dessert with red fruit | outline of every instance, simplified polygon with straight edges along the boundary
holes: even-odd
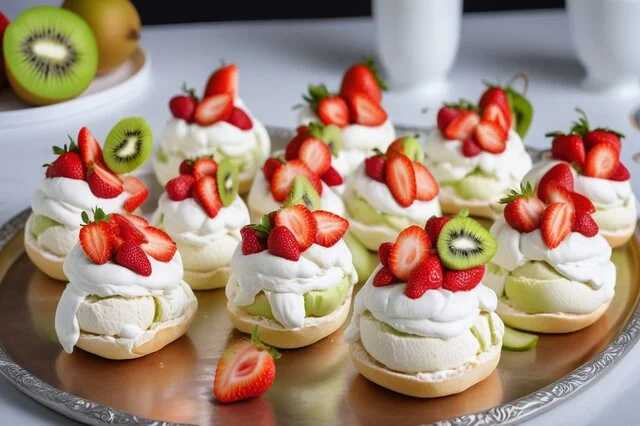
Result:
[[[522,184],[519,191],[513,190],[501,201],[505,204],[504,215],[492,225],[491,231],[498,243],[497,252],[487,270],[486,284],[494,290],[499,298],[497,313],[507,325],[524,330],[547,333],[565,333],[579,330],[590,325],[602,317],[614,295],[617,269],[611,260],[612,249],[599,231],[598,225],[592,216],[596,209],[589,199],[575,192],[570,184],[571,173],[552,169],[536,193],[530,183]],[[562,162],[560,168],[569,167]]]
[[[467,216],[468,211],[461,211],[456,217],[432,217],[422,226],[413,225],[400,232],[394,242],[386,242],[379,248],[380,264],[355,298],[353,315],[349,326],[345,332],[345,339],[350,345],[351,357],[358,371],[368,379],[379,385],[399,393],[424,398],[438,397],[461,392],[483,380],[493,372],[499,362],[505,328],[501,320],[495,313],[497,298],[494,292],[483,284],[486,263],[495,253],[496,243],[492,236],[477,222]]]
[[[250,334],[256,325],[264,342],[279,348],[297,348],[312,344],[334,332],[343,324],[349,311],[353,286],[357,281],[357,275],[352,262],[352,256],[343,239],[349,225],[347,220],[333,213],[323,210],[310,210],[303,204],[295,204],[264,215],[259,223],[245,226],[241,231],[243,241],[234,253],[231,262],[231,276],[226,287],[227,307],[231,321],[239,331]]]
[[[349,175],[366,157],[371,150],[375,148],[385,151],[387,147],[395,138],[395,130],[381,104],[382,92],[386,87],[380,77],[372,59],[368,59],[362,63],[354,64],[346,70],[338,93],[333,93],[324,85],[310,85],[304,99],[307,104],[302,108],[298,118],[298,125],[306,125],[315,122],[334,127],[341,140],[341,146],[333,150],[335,169],[343,176]]]
[[[525,149],[522,141],[528,129],[532,116],[532,109],[526,98],[508,84],[506,87],[489,86],[482,95],[477,105],[464,100],[454,104],[444,104],[437,112],[437,127],[428,138],[426,144],[426,162],[442,189],[440,197],[442,208],[445,213],[455,212],[464,207],[468,207],[472,215],[494,219],[500,216],[503,207],[498,201],[508,189],[518,185],[523,177],[532,166],[532,161]]]
[[[235,163],[240,173],[240,193],[244,195],[249,189],[254,176],[269,154],[271,147],[270,137],[264,125],[254,117],[242,101],[238,94],[238,68],[236,64],[224,65],[212,73],[202,94],[183,86],[183,93],[175,95],[169,102],[169,107],[172,117],[167,123],[153,162],[155,175],[163,186],[172,178],[176,177],[179,166],[184,160],[191,160],[204,156],[213,156],[218,162],[223,158],[229,158]]]
[[[591,128],[583,111],[578,110],[582,115],[567,133],[557,131],[546,134],[553,139],[551,153],[542,161],[536,164],[524,178],[522,182],[530,182],[543,200],[547,191],[545,182],[553,174],[560,174],[567,188],[590,199],[595,207],[593,218],[598,225],[602,235],[613,248],[623,245],[631,238],[635,230],[637,216],[636,198],[632,190],[630,173],[621,160],[622,140],[624,136],[618,132],[607,128]]]
[[[79,235],[79,242],[73,248],[64,262],[64,273],[70,279],[58,303],[55,318],[55,330],[61,345],[67,353],[73,353],[74,346],[107,359],[120,360],[138,358],[161,349],[186,333],[196,313],[198,302],[188,284],[184,281],[182,260],[174,242],[165,232],[152,226],[141,216],[116,214],[106,215],[101,208],[95,208],[90,214],[85,211],[78,215],[78,222],[83,223]]]
[[[204,290],[225,287],[230,274],[230,264],[232,255],[241,240],[241,229],[250,222],[248,209],[238,193],[239,180],[237,169],[231,160],[225,158],[220,163],[209,157],[202,157],[189,164],[187,159],[180,169],[180,175],[170,180],[165,186],[165,191],[159,198],[158,207],[151,221],[153,225],[165,230],[175,241],[183,259],[185,279],[194,290]]]
[[[25,228],[25,250],[32,262],[47,275],[58,280],[66,280],[63,270],[64,260],[78,241],[81,223],[78,219],[81,213],[100,204],[105,213],[133,213],[148,198],[149,192],[145,185],[136,177],[129,175],[120,175],[107,164],[113,163],[111,155],[115,153],[107,148],[114,145],[109,142],[105,143],[105,153],[88,128],[82,127],[75,141],[69,136],[70,141],[62,147],[54,146],[52,151],[56,157],[50,164],[45,164],[44,179],[39,189],[34,192],[31,201],[32,213],[28,218]],[[115,165],[121,170],[131,171],[143,163],[146,157],[142,156]],[[150,135],[143,141],[142,145],[150,144],[152,139]],[[109,134],[107,141],[115,141]],[[120,123],[113,128],[118,131]],[[132,119],[139,123],[142,119]]]

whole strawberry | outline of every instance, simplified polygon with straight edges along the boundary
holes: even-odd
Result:
[[[270,253],[274,255],[288,260],[295,261],[299,260],[300,256],[300,249],[297,240],[291,231],[285,226],[275,226],[270,233],[267,242],[267,246]]]
[[[476,287],[481,281],[485,273],[485,265],[481,265],[465,270],[448,270],[444,272],[443,281],[443,288],[452,292],[463,291],[469,291]]]
[[[241,250],[243,255],[249,255],[261,252],[267,249],[267,244],[266,235],[264,232],[260,232],[254,225],[247,225],[242,228],[240,232],[242,239]]]
[[[343,98],[349,98],[355,93],[359,92],[364,94],[376,103],[380,103],[382,95],[382,91],[386,89],[386,85],[379,75],[376,65],[372,58],[367,58],[364,63],[356,64],[347,69],[343,77],[341,85],[340,93]]]
[[[59,156],[53,163],[44,165],[47,169],[45,174],[47,178],[62,177],[78,180],[84,180],[86,171],[84,164],[75,144],[72,139],[69,147],[65,144],[63,148],[55,146],[53,148],[53,153]]]
[[[441,231],[444,226],[451,218],[450,216],[445,216],[439,217],[433,216],[425,223],[425,230],[430,240],[432,247],[436,247],[439,236]]]
[[[405,289],[405,293],[409,298],[416,299],[420,297],[428,290],[440,288],[443,284],[443,270],[441,262],[438,256],[434,255],[430,255],[427,259],[422,262],[415,267],[410,274]]]
[[[128,240],[123,242],[117,250],[115,254],[114,261],[119,265],[129,269],[138,274],[144,276],[150,276],[152,272],[151,264],[146,254],[138,243],[132,240]]]
[[[366,175],[375,180],[379,182],[385,183],[385,179],[386,175],[385,170],[386,160],[385,156],[381,152],[377,152],[374,156],[365,159],[365,171]]]
[[[198,100],[193,89],[188,89],[184,83],[182,89],[185,94],[176,96],[170,99],[169,106],[170,110],[174,118],[185,120],[189,123],[193,121],[194,115]]]

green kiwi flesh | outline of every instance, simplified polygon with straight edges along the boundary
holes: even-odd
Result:
[[[459,216],[452,218],[442,229],[437,244],[437,250],[443,265],[450,269],[457,270],[463,270],[472,268],[487,263],[494,255],[497,249],[497,245],[495,240],[491,234],[481,225],[472,218]]]
[[[295,177],[289,194],[283,203],[283,207],[290,207],[293,205],[301,203],[307,206],[311,210],[316,210],[321,208],[321,199],[314,187],[306,177],[300,175]]]
[[[238,169],[231,159],[227,158],[223,158],[219,163],[216,175],[218,193],[223,206],[229,206],[234,200],[238,193],[239,185],[239,174]]]
[[[105,141],[103,151],[103,158],[108,167],[114,172],[118,174],[122,174],[131,172],[145,163],[152,151],[153,135],[150,125],[143,119],[138,117],[130,117],[122,120],[115,125],[109,133]]]

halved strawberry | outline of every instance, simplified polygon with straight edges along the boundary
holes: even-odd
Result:
[[[387,266],[382,266],[374,276],[372,282],[373,287],[381,287],[396,283],[398,282],[398,279],[391,271]]]
[[[388,266],[389,255],[392,247],[393,247],[393,243],[391,242],[384,242],[382,243],[381,243],[378,249],[378,253],[379,259],[382,265],[387,266]]]
[[[169,199],[173,201],[182,201],[190,197],[192,193],[192,189],[196,181],[196,179],[191,175],[181,175],[170,180],[165,186],[165,190]]]
[[[355,123],[367,126],[381,126],[387,119],[387,114],[381,106],[373,101],[364,93],[353,93],[348,99],[351,115]]]
[[[465,111],[459,108],[451,107],[446,105],[441,107],[438,111],[437,118],[437,126],[440,132],[443,133],[450,123]]]
[[[468,157],[474,157],[478,155],[482,152],[482,148],[478,144],[474,138],[475,137],[470,137],[465,139],[462,146],[462,152],[463,156]]]
[[[619,153],[613,145],[609,143],[600,143],[589,150],[586,157],[584,169],[584,173],[586,176],[606,179],[613,175],[619,165]]]
[[[232,100],[237,97],[238,89],[238,70],[236,64],[230,64],[215,70],[209,78],[206,86],[204,98],[220,94],[230,94]]]
[[[553,249],[559,246],[569,234],[573,226],[575,215],[575,210],[570,204],[562,203],[551,203],[545,210],[541,227],[541,231],[542,237],[545,243],[549,248]]]
[[[86,127],[82,127],[79,132],[77,140],[77,143],[80,154],[85,166],[89,167],[89,166],[94,163],[108,170],[103,158],[103,153],[99,143],[97,141]]]
[[[298,158],[298,152],[302,143],[309,137],[309,132],[303,133],[298,133],[287,145],[285,149],[285,160],[289,161]]]
[[[394,198],[399,205],[403,207],[408,207],[415,201],[417,191],[416,176],[412,162],[406,156],[398,155],[386,161],[385,168],[385,180],[388,187]]]
[[[581,194],[572,191],[571,196],[572,203],[577,213],[578,212],[584,212],[588,214],[593,214],[596,210],[595,206],[589,198]]]
[[[587,212],[576,211],[574,222],[572,227],[572,231],[577,232],[587,237],[592,237],[598,234],[599,228],[597,224],[590,214],[586,213]]]
[[[266,180],[270,182],[277,169],[283,165],[283,162],[276,158],[270,156],[265,162],[262,169]]]
[[[480,117],[477,112],[470,110],[466,110],[450,122],[443,133],[443,135],[446,139],[463,141],[474,134],[475,129],[480,122]]]
[[[341,128],[347,126],[350,121],[350,114],[348,106],[344,99],[338,96],[326,98],[319,100],[316,113],[324,125],[335,125]]]
[[[144,276],[150,276],[152,272],[151,264],[147,256],[141,247],[135,241],[124,241],[119,247],[115,253],[114,259],[115,263],[129,269],[138,274]]]
[[[156,260],[162,262],[169,262],[174,256],[177,250],[176,244],[168,234],[162,230],[151,226],[146,226],[142,231],[147,241],[140,246],[147,254]]]
[[[386,182],[386,174],[385,170],[386,166],[386,159],[381,155],[375,155],[366,159],[365,160],[365,171],[366,175],[375,180],[379,182]]]
[[[218,163],[212,158],[208,157],[201,157],[195,161],[192,167],[192,171],[193,177],[197,180],[205,176],[216,177],[218,167]]]
[[[425,230],[430,240],[432,247],[436,247],[439,236],[441,231],[444,226],[451,218],[450,216],[445,216],[439,217],[433,216],[425,223]]]
[[[338,171],[332,167],[328,167],[330,168],[321,176],[321,180],[325,182],[329,187],[343,185],[344,181],[342,177]]]
[[[345,219],[337,215],[327,211],[317,210],[311,213],[317,224],[317,233],[315,237],[315,242],[324,247],[330,247],[336,244],[344,235],[349,227],[349,222]]]
[[[93,163],[93,165],[88,167],[86,180],[92,193],[97,197],[107,199],[114,198],[121,194],[124,190],[124,186],[122,180],[116,175],[106,169],[101,167],[97,163]]]
[[[507,223],[514,229],[520,232],[527,233],[539,228],[541,223],[545,208],[544,202],[534,196],[533,189],[530,184],[526,185],[521,185],[521,192],[512,191],[504,198],[499,202],[507,204],[504,210],[504,216]]]
[[[485,105],[482,115],[482,121],[494,122],[500,126],[504,130],[508,132],[511,126],[510,118],[505,114],[504,110],[501,106],[494,102]]]
[[[567,135],[559,135],[555,136],[552,142],[552,155],[555,159],[566,161],[570,163],[574,163],[580,167],[584,167],[586,153],[585,152],[585,148],[583,140],[579,135],[571,134]]]
[[[136,224],[130,219],[138,217],[129,215],[126,216],[114,213],[109,216],[109,223],[114,233],[118,238],[118,246],[125,241],[132,241],[138,244],[146,243],[147,240],[139,225],[141,225],[142,229],[146,228],[149,224]]]
[[[73,151],[68,152],[64,152],[55,160],[49,165],[45,165],[47,169],[45,174],[47,178],[62,177],[78,180],[85,180],[86,170],[83,161],[78,153]],[[55,150],[58,147],[54,147]]]
[[[142,181],[135,177],[129,175],[122,177],[124,191],[131,195],[125,202],[123,207],[128,213],[132,213],[134,211],[145,202],[149,195],[149,191]]]
[[[275,226],[270,232],[267,241],[267,245],[269,253],[282,258],[293,261],[298,261],[300,257],[300,248],[295,236],[286,226]]]
[[[229,118],[234,106],[232,95],[227,93],[223,93],[203,98],[197,105],[194,114],[194,121],[201,126],[208,126],[220,121],[226,120]]]
[[[293,234],[299,246],[301,252],[304,251],[314,243],[318,230],[318,225],[311,211],[305,206],[301,204],[297,204],[290,207],[280,209],[276,214],[273,225],[287,227]]]
[[[298,152],[298,159],[305,163],[313,172],[319,176],[323,175],[328,171],[331,166],[331,159],[332,159],[330,147],[319,139],[310,136],[301,143]]]
[[[617,168],[614,172],[609,178],[610,180],[617,181],[626,181],[630,179],[630,174],[628,170],[623,164],[624,163],[620,162]]]
[[[498,86],[489,86],[482,95],[480,99],[478,104],[481,109],[486,109],[488,105],[493,104],[500,106],[504,113],[507,117],[510,123],[511,119],[511,111],[507,95],[505,91],[502,87]]]
[[[439,288],[443,285],[443,270],[441,262],[438,256],[431,254],[423,261],[416,266],[410,273],[404,292],[406,296],[412,299],[420,298],[426,291]]]
[[[568,190],[555,181],[551,181],[546,184],[544,194],[544,201],[549,204],[556,202],[565,203],[573,205],[572,191]]]
[[[274,174],[270,183],[271,192],[275,200],[281,202],[285,200],[291,189],[291,186],[295,177],[299,175],[306,176],[320,196],[322,193],[322,183],[320,179],[306,164],[299,160],[292,160],[287,162],[282,167],[278,168]]]
[[[383,81],[379,77],[374,61],[370,59],[363,63],[353,65],[346,70],[341,83],[340,93],[342,97],[347,98],[358,92],[363,93],[376,103],[380,103],[382,95],[382,90],[386,88]]]
[[[411,272],[416,266],[425,260],[430,253],[431,245],[428,237],[425,231],[420,227],[414,225],[407,228],[400,233],[389,254],[389,267],[393,274],[401,280],[405,281],[408,279]]]
[[[438,195],[439,189],[437,182],[428,169],[421,163],[413,161],[412,163],[414,170],[416,182],[416,199],[422,201],[430,201]]]
[[[475,129],[475,140],[482,149],[488,152],[496,154],[501,153],[506,149],[506,144],[508,136],[507,132],[498,124],[495,122],[482,120]]]
[[[250,118],[246,112],[239,108],[234,106],[231,111],[229,117],[224,120],[229,123],[242,130],[249,130],[253,128],[253,124]]]
[[[124,216],[139,229],[143,229],[149,226],[149,222],[143,217],[136,215],[129,214],[129,215]]]
[[[169,103],[169,107],[173,117],[175,118],[184,120],[188,122],[192,122],[195,109],[197,103],[197,99],[192,96],[188,95],[179,95],[171,98]]]
[[[444,272],[443,281],[443,288],[452,292],[463,291],[469,291],[476,287],[481,281],[485,273],[485,265],[480,265],[478,266],[464,270],[448,270]]]
[[[611,145],[615,148],[618,153],[621,151],[621,138],[619,133],[610,130],[604,129],[594,129],[596,130],[588,131],[584,136],[584,144],[587,151],[601,143],[607,143]]]
[[[545,202],[548,202],[547,188],[550,182],[555,182],[560,186],[571,192],[574,190],[574,177],[570,166],[566,163],[561,163],[550,168],[540,180],[538,184],[537,194],[540,199]]]
[[[104,221],[91,222],[81,227],[79,235],[80,244],[84,252],[94,264],[105,264],[111,259],[115,247],[117,243],[117,239],[111,227]]]
[[[216,178],[209,176],[205,176],[196,181],[193,187],[193,196],[196,200],[199,203],[210,218],[215,218],[222,207],[223,206],[218,193]]]

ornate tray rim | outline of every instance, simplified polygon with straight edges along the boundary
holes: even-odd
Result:
[[[620,361],[640,339],[640,303],[634,309],[624,329],[599,354],[559,380],[526,396],[484,411],[469,414],[434,423],[443,426],[466,425],[464,426],[510,425],[532,418],[556,406],[563,401],[574,396],[597,381],[600,377]],[[77,396],[60,390],[39,379],[16,363],[0,344],[0,374],[21,392],[41,404],[67,417],[86,424],[98,425],[113,424],[131,424],[159,426],[168,426],[177,424],[139,417]],[[31,209],[27,208],[13,217],[0,228],[0,254],[13,238],[23,229]],[[289,129],[269,128],[271,134],[281,136],[292,133]],[[420,129],[398,126],[398,130],[405,133],[414,132],[424,133],[426,129]],[[633,238],[640,238],[640,221]],[[540,155],[540,151],[531,148],[533,156]]]

